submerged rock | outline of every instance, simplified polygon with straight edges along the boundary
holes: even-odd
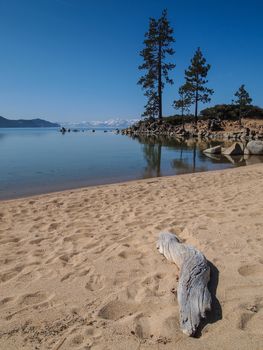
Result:
[[[215,154],[205,153],[206,157],[207,157],[215,161],[220,162],[222,158],[221,154]]]
[[[204,153],[215,154],[221,154],[221,146],[214,146],[216,147],[209,148],[203,151]]]
[[[229,155],[224,155],[225,158],[233,164],[235,165],[239,164],[244,163],[244,156],[242,155],[233,155],[235,156]]]

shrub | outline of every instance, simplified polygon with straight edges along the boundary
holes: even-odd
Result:
[[[217,105],[213,107],[207,108],[201,111],[200,114],[200,118],[205,120],[208,119],[232,120],[238,120],[239,118],[239,107],[238,105],[230,104],[223,104],[221,105]],[[257,106],[251,106],[253,105],[249,106],[246,106],[242,111],[242,117],[251,118],[255,118],[259,119],[263,118],[263,109]]]

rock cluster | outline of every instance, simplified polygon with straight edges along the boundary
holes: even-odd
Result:
[[[151,120],[141,121],[130,127],[121,131],[122,134],[129,135],[162,135],[179,138],[180,139],[191,138],[210,139],[229,140],[247,142],[251,140],[263,140],[263,124],[252,128],[240,126],[239,121],[223,121],[215,119],[211,119],[207,120],[200,120],[197,124],[193,123],[186,123],[184,126],[180,125],[174,125],[164,120]]]
[[[219,145],[205,150],[204,151],[205,154],[221,154],[229,156],[248,155],[263,155],[263,141],[262,141],[256,140],[258,141],[250,141],[246,144],[240,142],[236,142],[229,147],[228,148],[224,148]]]

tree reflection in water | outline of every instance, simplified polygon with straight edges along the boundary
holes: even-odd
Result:
[[[144,156],[147,166],[145,167],[143,177],[145,178],[154,177],[158,177],[162,176],[161,171],[161,160],[162,148],[163,144],[161,139],[160,138],[145,136],[137,136],[133,138],[136,138],[143,146],[142,148]]]
[[[168,136],[144,135],[133,135],[132,138],[137,140],[142,145],[142,149],[146,163],[146,166],[144,170],[143,177],[145,178],[162,176],[162,152],[163,148],[175,151],[175,154],[180,156],[171,160],[170,163],[171,168],[174,169],[176,174],[188,173],[198,171],[205,171],[209,169],[208,164],[208,160],[202,151],[207,148],[214,146],[215,142],[192,139],[182,140],[166,137]],[[227,160],[221,157],[218,159],[210,159],[210,163],[213,162],[228,163]],[[203,165],[199,163],[207,163]],[[198,163],[196,159],[200,160]]]

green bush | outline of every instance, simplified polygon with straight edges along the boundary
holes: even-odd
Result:
[[[174,126],[181,125],[183,122],[186,123],[194,122],[195,119],[193,115],[188,115],[183,117],[180,115],[174,115],[172,116],[165,117],[164,116],[163,121],[169,124]]]
[[[238,120],[239,118],[239,107],[238,105],[228,104],[224,104],[220,105],[217,105],[213,107],[207,108],[201,111],[200,114],[200,119],[205,119],[203,120],[210,119],[231,120]],[[263,109],[259,107],[250,105],[252,106],[246,106],[242,111],[242,117],[251,118],[263,119]]]

